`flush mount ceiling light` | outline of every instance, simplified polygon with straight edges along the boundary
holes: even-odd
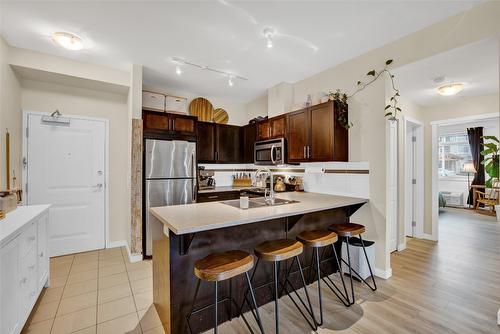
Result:
[[[447,96],[451,96],[459,93],[460,92],[464,89],[464,84],[462,83],[450,83],[452,84],[441,85],[443,86],[438,87],[438,92],[440,95]]]
[[[59,45],[67,49],[75,51],[83,49],[83,43],[82,39],[78,36],[72,33],[64,32],[54,32],[52,35],[52,40]]]
[[[238,79],[247,81],[248,79],[239,75],[229,72],[224,71],[199,64],[182,59],[178,57],[172,57],[171,60],[176,66],[176,74],[182,74],[182,66],[189,66],[197,69],[203,71],[208,71],[220,74],[228,77],[228,86],[234,86],[234,79]]]
[[[275,35],[275,29],[271,27],[267,27],[263,29],[262,34],[266,39],[267,40],[266,44],[267,48],[272,48],[273,46],[273,38]]]

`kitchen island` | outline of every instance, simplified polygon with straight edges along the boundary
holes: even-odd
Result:
[[[151,208],[151,212],[157,219],[154,224],[153,243],[153,296],[156,309],[167,333],[187,333],[186,315],[190,309],[196,283],[193,273],[194,262],[212,253],[233,249],[240,249],[253,254],[253,249],[257,244],[267,240],[283,238],[293,238],[303,230],[327,229],[330,224],[346,222],[352,214],[368,201],[367,199],[311,193],[290,192],[277,195],[277,199],[297,202],[272,206],[262,206],[243,210],[222,202],[213,202]],[[213,309],[209,308],[190,318],[191,326],[194,332],[202,332],[210,328],[213,323]],[[210,304],[213,292],[213,284],[202,283],[197,300],[197,307]],[[243,298],[244,284],[243,277],[236,277],[233,281],[232,294],[239,304]],[[271,267],[262,266],[255,277],[255,282],[262,283],[271,280]],[[271,289],[261,289],[257,294],[257,304],[262,305],[272,300]],[[228,284],[220,284],[219,293],[221,297],[228,296]],[[219,315],[220,322],[228,320],[228,314],[221,305]],[[305,256],[300,259],[306,267],[311,254],[309,249],[305,249]],[[332,264],[326,263],[324,268],[327,273],[335,272],[337,268]],[[237,316],[236,310],[232,308],[231,318]],[[285,265],[280,270],[285,271]]]

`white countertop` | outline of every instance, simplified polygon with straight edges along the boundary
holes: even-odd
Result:
[[[169,230],[178,235],[203,231],[245,224],[267,220],[326,210],[369,202],[367,199],[312,193],[298,192],[278,193],[275,198],[300,201],[299,203],[253,208],[244,210],[227,205],[220,202],[195,203],[191,204],[150,208],[150,212],[164,224]]]
[[[2,244],[4,240],[6,240],[16,233],[19,230],[28,222],[35,218],[46,210],[52,205],[49,204],[47,205],[39,205],[23,206],[19,206],[13,211],[7,213],[4,219],[0,220],[0,244]]]

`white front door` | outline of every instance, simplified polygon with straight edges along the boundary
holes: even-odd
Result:
[[[77,117],[59,118],[67,122],[53,122],[50,117],[30,112],[27,116],[27,149],[26,153],[27,165],[27,201],[29,205],[50,203],[49,244],[49,256],[57,256],[72,253],[105,248],[105,190],[106,185],[105,164],[105,147],[106,125],[104,121],[83,119]]]

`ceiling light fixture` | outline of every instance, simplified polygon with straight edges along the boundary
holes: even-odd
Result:
[[[228,82],[229,86],[234,86],[234,80],[237,79],[248,81],[249,80],[245,77],[229,72],[213,68],[200,64],[192,62],[176,57],[172,57],[171,60],[176,66],[176,72],[179,76],[182,72],[182,66],[190,66],[198,69],[202,71],[207,71],[217,73],[222,75],[228,77]]]
[[[274,28],[271,27],[267,27],[263,29],[262,34],[267,40],[266,44],[267,48],[272,48],[273,46],[273,37],[274,37],[276,32],[275,32]]]
[[[54,32],[52,35],[52,40],[59,45],[67,49],[75,51],[83,49],[83,43],[82,39],[78,36],[74,34],[66,32]]]
[[[438,93],[441,95],[446,96],[450,96],[455,95],[462,91],[464,88],[464,84],[462,83],[452,83],[450,84],[443,85],[439,87],[438,88]]]

